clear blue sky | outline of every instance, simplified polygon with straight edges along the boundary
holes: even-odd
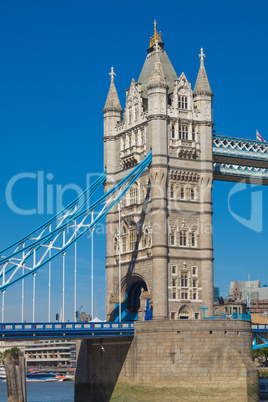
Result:
[[[145,59],[150,37],[153,33],[153,20],[157,21],[167,53],[178,75],[183,71],[194,86],[199,66],[198,55],[202,46],[206,55],[205,65],[213,93],[215,130],[218,134],[254,139],[256,128],[268,141],[267,124],[267,11],[268,1],[196,1],[187,2],[169,1],[103,2],[59,0],[20,1],[14,0],[0,4],[0,128],[1,138],[0,215],[1,219],[0,244],[1,249],[52,216],[47,214],[26,216],[19,215],[10,210],[5,199],[5,190],[8,182],[16,174],[25,172],[53,174],[53,179],[44,183],[52,185],[55,195],[57,185],[65,186],[71,183],[85,189],[87,173],[100,173],[103,167],[102,126],[102,113],[110,82],[109,72],[112,65],[117,75],[115,81],[122,107],[125,102],[125,89],[129,87],[132,78],[137,80]],[[262,229],[259,233],[244,226],[232,217],[228,209],[228,195],[233,187],[232,183],[215,182],[213,192],[215,266],[215,285],[220,287],[223,297],[227,294],[230,280],[246,280],[249,272],[252,279],[260,279],[262,284],[267,284],[268,189],[259,187],[235,194],[231,200],[231,209],[246,219],[250,217],[252,191],[262,191],[263,207],[256,205],[262,221]],[[95,238],[95,315],[105,318],[105,237],[98,234]],[[78,307],[83,306],[82,310],[90,311],[90,241],[84,238],[78,246],[79,260]],[[28,179],[17,184],[14,194],[15,204],[26,209],[35,208],[37,195],[36,181]],[[47,272],[45,268],[37,277],[36,319],[41,320],[47,317]],[[20,321],[20,285],[15,285],[6,295],[6,318]],[[58,312],[61,304],[61,261],[53,263],[52,313]],[[69,295],[66,301],[66,318],[72,320],[73,249],[69,251],[67,262],[67,288]],[[31,320],[32,283],[30,278],[26,284],[26,319]],[[70,191],[65,194],[64,201],[71,200],[76,194]]]

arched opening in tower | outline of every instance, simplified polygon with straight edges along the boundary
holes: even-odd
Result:
[[[141,280],[136,282],[135,282],[129,286],[126,296],[127,307],[127,311],[130,313],[138,313],[138,311],[140,307],[140,297],[142,292],[147,291],[147,287],[145,282]]]

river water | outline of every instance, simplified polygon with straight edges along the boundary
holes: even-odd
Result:
[[[26,382],[27,394],[27,402],[74,402],[74,382]],[[7,398],[6,383],[0,380],[0,402],[7,402]]]

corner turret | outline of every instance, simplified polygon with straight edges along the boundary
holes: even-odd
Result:
[[[116,163],[115,158],[115,147],[116,147],[114,135],[115,135],[115,128],[117,124],[121,122],[122,118],[122,110],[116,89],[114,82],[115,73],[112,66],[110,74],[111,78],[111,81],[109,90],[104,109],[103,108],[104,122],[104,167],[108,169],[106,170],[110,173],[114,172]],[[106,142],[109,141],[109,149],[107,149]]]
[[[199,54],[200,60],[200,66],[195,86],[193,94],[194,102],[194,107],[198,115],[198,119],[204,121],[212,121],[212,100],[213,94],[210,87],[204,64],[204,58],[206,57],[203,52],[203,48],[201,48],[201,53]]]

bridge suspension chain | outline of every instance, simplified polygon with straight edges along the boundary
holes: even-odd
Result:
[[[4,291],[15,283],[23,280],[28,276],[37,272],[38,270],[61,254],[65,253],[68,248],[77,241],[89,231],[93,229],[96,225],[123,197],[151,162],[152,158],[151,151],[136,167],[107,192],[91,205],[87,205],[89,199],[106,179],[106,171],[83,193],[66,208],[58,213],[57,215],[18,241],[14,243],[0,252],[0,280],[2,277],[2,284],[0,287],[0,291]],[[102,208],[92,220],[92,213],[98,207]],[[9,252],[13,247],[15,248],[13,252]],[[7,252],[8,255],[2,255]]]

